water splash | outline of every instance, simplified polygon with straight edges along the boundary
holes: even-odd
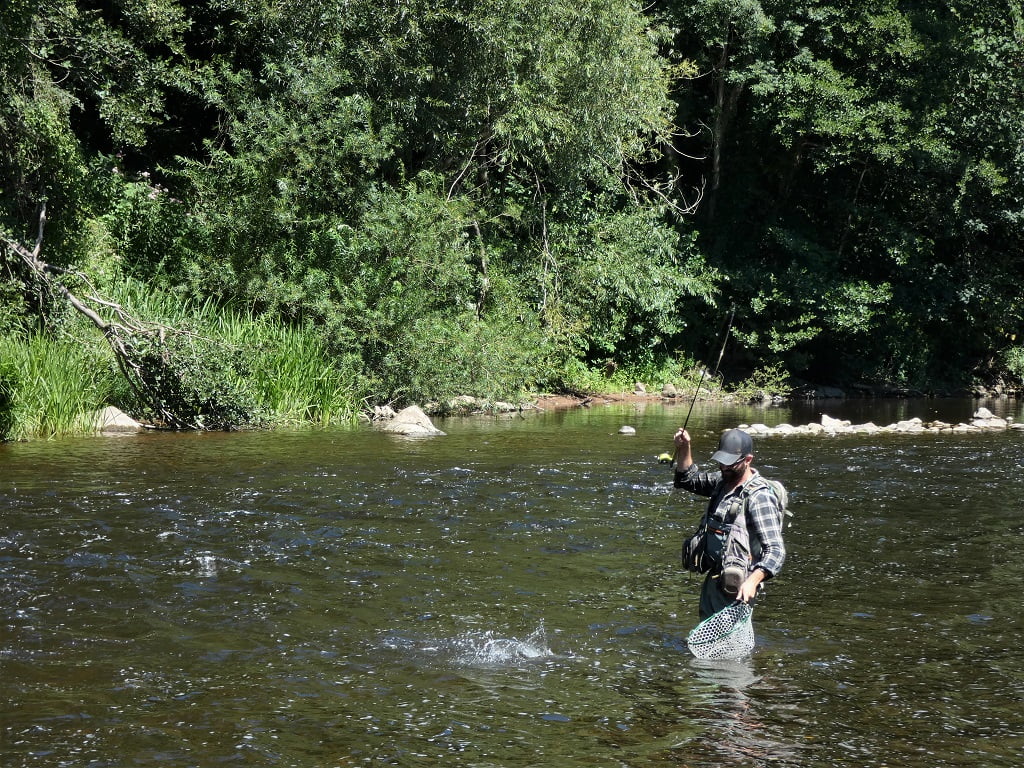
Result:
[[[548,644],[546,629],[542,623],[525,638],[504,637],[491,630],[465,633],[451,638],[413,638],[392,632],[383,637],[381,643],[384,648],[412,656],[425,656],[461,667],[489,668],[512,667],[528,662],[556,656]]]
[[[542,623],[528,636],[524,639],[499,637],[490,631],[462,636],[453,641],[457,652],[454,661],[460,665],[479,667],[495,667],[515,665],[521,662],[551,657],[555,655],[548,645],[545,627]]]

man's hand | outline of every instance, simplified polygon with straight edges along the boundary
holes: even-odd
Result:
[[[691,443],[691,439],[689,434],[684,428],[680,428],[675,434],[673,438],[675,449],[675,458],[678,471],[684,470],[692,464]]]
[[[766,572],[760,568],[755,568],[748,576],[741,585],[738,591],[736,599],[744,603],[748,603],[756,596],[759,585],[763,582],[766,576]]]
[[[677,450],[690,447],[691,439],[689,434],[685,429],[681,428],[675,433],[673,440],[675,446]]]

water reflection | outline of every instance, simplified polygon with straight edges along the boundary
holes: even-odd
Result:
[[[755,666],[754,660],[715,661],[694,659],[689,664],[704,692],[700,710],[710,726],[704,737],[697,740],[687,751],[686,760],[698,760],[693,765],[742,765],[759,766],[798,759],[799,746],[780,739],[763,717],[768,708],[776,706],[770,681],[766,682]]]
[[[752,659],[728,660],[719,660],[697,659],[689,659],[689,665],[698,680],[711,685],[717,688],[735,692],[741,699],[745,699],[744,693],[747,688],[760,681],[760,677],[755,671]]]

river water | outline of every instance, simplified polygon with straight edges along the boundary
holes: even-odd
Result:
[[[19,767],[224,766],[559,766],[1019,766],[1024,764],[1024,664],[1020,544],[1024,526],[1024,433],[767,438],[756,441],[757,466],[789,487],[795,520],[787,533],[789,561],[753,614],[758,644],[751,659],[704,663],[689,656],[684,637],[696,623],[698,581],[678,569],[678,545],[700,517],[701,501],[671,488],[670,470],[655,461],[688,408],[653,404],[437,422],[448,436],[416,440],[357,430],[259,434],[161,434],[0,445],[0,766]],[[968,420],[977,402],[925,400],[815,404],[769,409],[697,406],[689,422],[698,458],[711,456],[719,429],[745,422],[802,423],[828,415],[883,424],[902,418]],[[989,409],[1024,421],[1016,401],[995,401]],[[627,423],[637,435],[616,434]]]

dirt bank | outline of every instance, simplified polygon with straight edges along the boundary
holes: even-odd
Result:
[[[679,399],[664,398],[660,394],[623,392],[611,394],[598,394],[581,397],[569,395],[543,394],[537,396],[536,407],[542,410],[554,410],[615,404],[644,403],[659,402],[672,405],[683,401]]]

